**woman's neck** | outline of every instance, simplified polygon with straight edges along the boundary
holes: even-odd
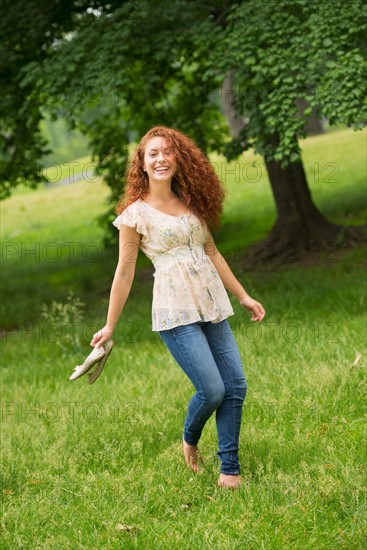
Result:
[[[148,192],[145,198],[158,203],[162,203],[167,202],[177,197],[172,190],[169,182],[168,186],[164,185],[163,186],[161,182],[157,185],[151,184],[150,183]]]

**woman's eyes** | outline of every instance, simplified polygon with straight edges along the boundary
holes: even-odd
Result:
[[[167,156],[171,156],[172,155],[172,151],[168,150],[167,150],[163,153]],[[150,153],[150,157],[154,157],[157,156],[157,153]]]

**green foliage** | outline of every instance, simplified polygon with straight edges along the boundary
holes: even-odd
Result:
[[[366,87],[367,75],[366,44],[364,40],[365,20],[362,16],[364,8],[361,0],[355,0],[347,3],[343,0],[312,2],[305,0],[281,0],[276,3],[256,0],[251,2],[241,2],[234,6],[227,18],[227,25],[218,33],[212,34],[210,20],[203,23],[204,31],[195,37],[203,54],[208,47],[208,55],[202,59],[205,72],[211,78],[214,66],[220,73],[221,80],[230,69],[234,75],[234,89],[227,92],[233,94],[233,103],[237,111],[249,119],[240,136],[227,145],[225,151],[228,158],[235,158],[244,149],[252,147],[269,160],[279,161],[283,167],[300,159],[299,139],[304,137],[307,118],[315,107],[319,117],[327,117],[330,124],[344,124],[360,130],[367,120]],[[309,106],[302,113],[298,113],[296,100],[306,100]]]
[[[13,67],[19,89],[28,91],[21,95],[25,112],[35,104],[38,121],[41,117],[39,106],[45,107],[56,119],[61,108],[71,127],[76,126],[88,135],[95,156],[99,164],[99,172],[105,174],[112,191],[112,202],[121,190],[127,160],[126,144],[155,124],[163,124],[178,127],[192,136],[205,151],[217,146],[226,138],[227,127],[217,105],[210,96],[217,84],[215,79],[202,79],[200,63],[194,62],[195,46],[192,39],[195,24],[208,16],[213,8],[196,1],[189,3],[179,1],[160,3],[150,0],[137,2],[70,2],[63,16],[69,27],[65,23],[62,37],[62,26],[51,27],[52,20],[46,18],[42,21],[51,37],[47,42],[43,32],[36,29],[32,45],[27,44],[27,52]],[[4,175],[8,189],[24,176],[14,163]],[[20,154],[25,154],[30,147],[18,134]],[[12,37],[9,47],[25,48],[19,37]],[[30,2],[23,10],[28,21],[36,3]],[[9,109],[7,126],[11,129],[16,113],[14,109]],[[24,6],[20,2],[14,2],[14,12]],[[32,161],[37,159],[37,150],[32,150]],[[36,179],[35,166],[33,162],[28,170],[34,170]],[[44,153],[41,147],[38,156]]]
[[[41,159],[50,152],[40,129],[46,105],[55,118],[60,115],[58,108],[62,103],[61,98],[66,98],[65,104],[71,106],[76,98],[73,88],[67,85],[52,96],[53,82],[72,75],[76,76],[78,71],[78,62],[83,61],[77,51],[75,58],[63,61],[62,44],[67,44],[84,28],[89,29],[95,19],[103,14],[113,11],[121,2],[101,0],[66,0],[62,2],[50,2],[46,0],[3,0],[2,5],[3,14],[0,20],[0,28],[2,48],[2,67],[0,73],[0,84],[2,91],[1,117],[3,124],[0,136],[1,187],[0,198],[8,197],[12,189],[21,183],[33,187],[44,180]],[[47,73],[46,81],[41,83],[37,76],[39,71],[57,52],[60,54],[54,68],[55,72]],[[75,118],[69,116],[68,123],[75,128]],[[90,103],[90,98],[84,95],[82,104]],[[82,82],[81,90],[87,89],[86,82]],[[94,35],[93,42],[98,37]]]
[[[191,22],[200,18],[201,10],[199,3],[186,4],[175,2],[168,5],[145,1],[139,3],[127,2],[107,15],[102,13],[72,37],[60,43],[49,55],[46,62],[33,66],[24,78],[24,83],[33,82],[34,94],[42,97],[43,104],[56,118],[60,108],[69,122],[87,135],[97,164],[97,173],[103,176],[111,190],[109,211],[99,219],[104,226],[111,217],[112,206],[123,190],[123,181],[128,159],[128,145],[134,137],[139,136],[156,124],[161,124],[178,127],[195,139],[204,150],[213,149],[226,138],[227,127],[216,103],[210,95],[215,89],[217,83],[202,79],[200,69],[191,59],[194,52],[190,29]],[[171,32],[176,27],[179,33]]]
[[[71,28],[72,1],[60,2],[17,0],[3,0],[2,5],[3,14],[0,20],[0,27],[2,50],[2,67],[0,73],[0,83],[2,91],[1,117],[3,125],[0,135],[1,169],[2,179],[0,197],[3,198],[9,195],[13,187],[26,181],[29,186],[33,187],[43,180],[40,158],[48,152],[46,142],[40,132],[41,111],[42,99],[34,93],[34,84],[27,75],[47,57],[47,53],[53,42],[58,39]]]

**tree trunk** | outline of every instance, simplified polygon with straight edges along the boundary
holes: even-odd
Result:
[[[221,91],[221,99],[222,109],[225,116],[228,122],[230,128],[230,132],[233,138],[237,138],[248,120],[244,117],[243,117],[237,112],[233,106],[233,101],[236,95],[236,91],[234,86],[233,77],[234,73],[233,70],[228,71],[224,80],[222,84]]]
[[[248,267],[266,260],[273,260],[280,263],[302,259],[305,255],[310,256],[316,261],[320,260],[320,255],[342,246],[348,246],[366,239],[365,232],[360,228],[348,226],[339,226],[327,220],[313,203],[302,161],[289,164],[286,168],[282,168],[279,162],[265,160],[266,166],[275,202],[277,213],[277,219],[267,238],[252,249],[247,258]]]
[[[325,256],[337,248],[349,246],[366,240],[365,228],[346,226],[340,226],[327,220],[313,203],[302,161],[289,164],[286,168],[282,168],[279,162],[264,159],[272,189],[277,212],[277,219],[267,238],[254,246],[246,253],[245,267],[250,268],[257,264],[270,261],[271,264],[299,260],[306,257],[311,261],[320,261],[321,256]],[[248,123],[248,119],[237,112],[233,106],[233,101],[236,91],[234,86],[233,71],[228,71],[221,90],[222,108],[229,124],[232,137],[237,137],[244,126]],[[307,133],[319,133],[323,131],[324,120],[318,121],[315,110],[308,119]],[[305,102],[299,99],[297,104],[300,114],[309,105]],[[279,143],[279,137],[276,133],[268,140],[273,147]]]

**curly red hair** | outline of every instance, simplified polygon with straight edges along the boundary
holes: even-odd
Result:
[[[171,187],[182,203],[207,224],[210,229],[219,226],[225,195],[225,190],[209,161],[193,140],[177,130],[162,126],[158,126],[149,130],[142,138],[134,155],[132,162],[126,171],[126,187],[123,195],[117,204],[116,211],[119,214],[130,204],[139,199],[144,199],[149,192],[149,182],[148,175],[143,170],[144,154],[146,146],[149,140],[155,137],[160,137],[164,138],[173,152],[177,166],[177,170],[172,179]]]

